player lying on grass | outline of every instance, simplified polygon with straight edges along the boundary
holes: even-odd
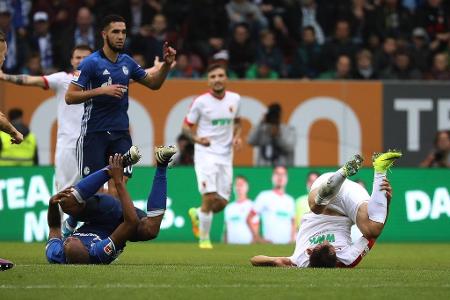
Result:
[[[109,158],[109,166],[98,171],[81,180],[76,186],[64,190],[53,196],[50,200],[48,211],[49,239],[46,248],[46,256],[49,262],[63,264],[108,264],[115,260],[123,250],[127,241],[145,241],[153,239],[158,235],[162,219],[166,208],[167,190],[166,169],[171,157],[176,153],[176,148],[172,146],[167,147],[163,146],[155,148],[155,156],[157,163],[157,167],[147,205],[147,213],[135,208],[123,181],[123,172],[124,168],[139,161],[140,156],[137,148],[133,146],[123,157],[119,153]],[[61,220],[58,203],[64,212],[70,215],[73,220],[85,222],[82,226],[68,236],[63,238],[61,232]],[[96,193],[103,184],[112,178],[118,192],[118,200],[107,194]]]
[[[297,236],[294,254],[289,257],[272,257],[259,255],[252,258],[251,263],[255,266],[300,267],[330,268],[339,267],[355,267],[373,246],[375,241],[381,233],[384,227],[388,213],[388,208],[392,195],[391,185],[386,177],[386,172],[401,155],[397,150],[373,155],[374,176],[373,189],[371,196],[362,186],[346,178],[357,173],[362,164],[362,157],[357,155],[336,172],[323,174],[313,183],[308,198],[309,204],[312,212],[304,215]],[[355,222],[364,236],[352,243],[351,236],[351,227]]]

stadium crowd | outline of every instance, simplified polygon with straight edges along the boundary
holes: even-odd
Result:
[[[101,43],[98,27],[99,20],[107,14],[116,13],[122,15],[128,22],[128,40],[126,50],[144,67],[152,66],[155,56],[161,57],[162,43],[167,41],[178,50],[176,67],[170,74],[170,78],[195,78],[203,76],[207,65],[213,61],[227,64],[230,78],[272,78],[347,79],[412,79],[445,80],[450,78],[449,58],[450,44],[450,30],[449,25],[450,1],[442,0],[341,0],[337,1],[315,0],[132,0],[0,0],[0,28],[7,34],[8,52],[4,68],[5,73],[39,75],[69,69],[68,58],[74,45],[85,44],[97,49]]]

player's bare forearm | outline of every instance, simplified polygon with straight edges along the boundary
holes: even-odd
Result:
[[[242,127],[240,118],[236,118],[234,121],[233,133],[233,137],[235,138],[239,138],[241,134],[242,130]]]
[[[47,220],[49,228],[49,239],[52,238],[60,238],[61,236],[61,217],[59,209],[58,204],[53,203],[50,203],[48,209]]]
[[[147,72],[147,76],[138,82],[145,86],[153,90],[157,90],[161,87],[165,80],[170,70],[170,65],[164,62],[159,69],[151,73]]]
[[[98,88],[90,90],[84,90],[80,87],[73,84],[70,84],[67,91],[65,95],[65,100],[68,105],[73,104],[78,104],[83,103],[92,98],[101,94],[100,92],[100,88]]]
[[[192,143],[195,143],[196,136],[194,132],[192,127],[189,125],[185,123],[182,127],[182,134],[186,136]]]
[[[0,130],[7,133],[11,135],[16,130],[14,127],[8,120],[4,114],[0,112]]]
[[[42,87],[42,88],[46,87],[45,81],[43,77],[41,76],[34,76],[24,75],[26,74],[15,75],[3,74],[0,78],[3,80],[17,85],[34,86]]]
[[[272,257],[261,255],[256,256],[252,257],[250,261],[253,266],[266,267],[291,267],[295,266],[290,260],[289,258],[285,257]]]

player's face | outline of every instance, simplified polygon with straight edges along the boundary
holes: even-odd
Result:
[[[88,263],[89,261],[89,254],[86,248],[83,244],[80,239],[70,236],[64,242],[64,250],[68,263]]]
[[[237,178],[235,182],[235,189],[236,193],[239,197],[241,195],[244,197],[246,197],[248,190],[248,186],[247,182],[243,179],[241,178]]]
[[[208,73],[208,86],[216,93],[220,93],[224,91],[226,87],[226,83],[227,77],[225,70],[221,68],[217,68]]]
[[[126,36],[126,27],[125,23],[121,22],[112,22],[103,32],[104,43],[105,42],[106,42],[109,48],[115,52],[119,52],[123,50],[125,42]]]
[[[71,59],[71,64],[74,70],[76,70],[83,59],[91,54],[91,51],[87,50],[76,49],[73,53],[73,55]]]
[[[6,42],[0,42],[0,68],[2,67],[6,57],[7,47],[7,46]]]
[[[284,188],[287,184],[288,180],[287,171],[284,167],[278,167],[273,171],[272,180],[272,181],[274,188]]]

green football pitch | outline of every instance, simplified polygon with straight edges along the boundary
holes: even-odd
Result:
[[[156,243],[129,243],[125,251],[114,264],[107,266],[85,266],[49,265],[44,258],[44,244],[0,243],[0,257],[11,260],[16,264],[13,269],[0,273],[0,299],[95,299],[99,300],[122,299],[223,299],[231,300],[240,299],[317,299],[321,297],[349,299],[450,299],[450,244],[377,244],[356,269],[336,269],[328,270],[310,269],[254,268],[249,263],[249,257],[258,254],[285,256],[292,253],[293,246],[258,245],[242,246],[216,245],[214,250],[199,250],[195,244]]]

